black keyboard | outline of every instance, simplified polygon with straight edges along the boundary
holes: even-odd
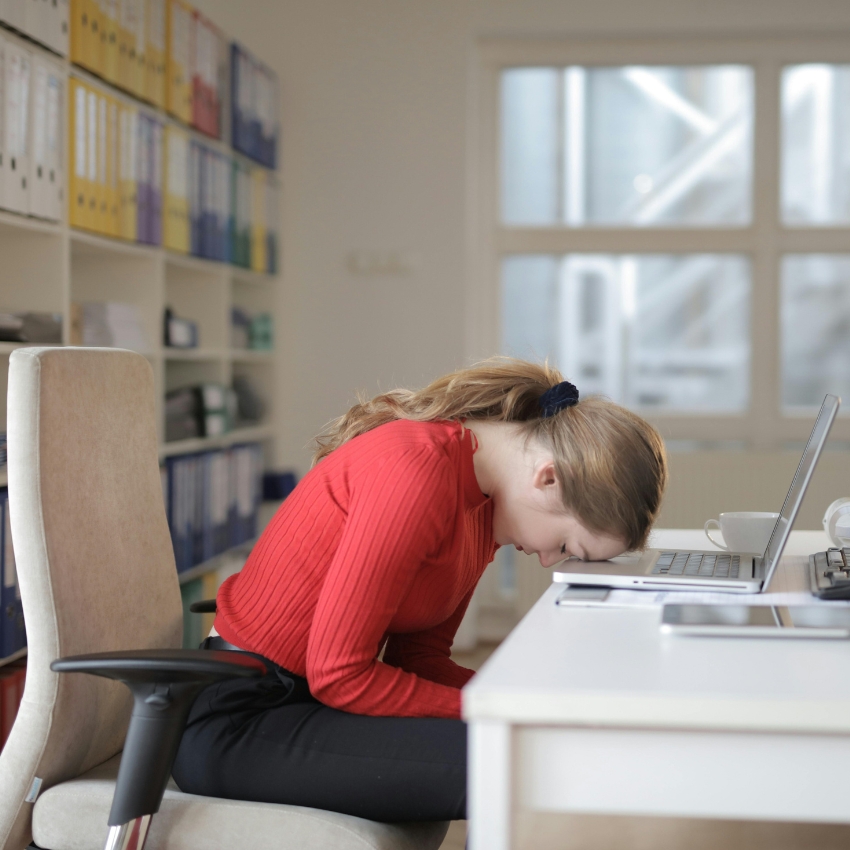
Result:
[[[714,554],[679,552],[662,552],[653,568],[652,575],[659,575],[728,578],[738,579],[740,570],[740,556],[728,554]]]
[[[823,552],[819,552],[809,556],[811,586],[813,594],[823,599],[845,599],[850,598],[850,548],[831,548]]]

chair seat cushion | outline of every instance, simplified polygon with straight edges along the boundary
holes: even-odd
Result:
[[[448,822],[430,823],[387,824],[305,807],[227,800],[182,793],[171,779],[167,788],[159,813],[154,816],[145,850],[230,850],[248,846],[255,850],[438,850],[448,830]],[[107,823],[121,754],[75,779],[54,786],[41,794],[34,807],[32,824],[34,843],[46,850],[102,850],[108,829]]]

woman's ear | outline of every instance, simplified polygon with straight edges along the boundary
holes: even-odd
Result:
[[[545,490],[558,484],[555,473],[554,462],[551,460],[544,460],[534,469],[532,483],[536,489]]]

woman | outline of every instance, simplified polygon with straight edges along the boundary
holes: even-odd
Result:
[[[479,578],[500,545],[537,555],[544,568],[571,556],[595,561],[643,547],[659,508],[667,474],[662,440],[649,423],[601,397],[579,401],[577,390],[550,367],[500,357],[440,378],[419,392],[393,391],[354,406],[317,439],[316,463],[275,515],[240,573],[225,581],[218,594],[215,627],[205,646],[249,651],[266,659],[269,674],[257,680],[224,682],[204,690],[193,708],[172,775],[183,790],[204,795],[311,806],[383,821],[463,819],[466,815],[466,729],[460,718],[460,689],[474,674],[450,661],[451,644]]]

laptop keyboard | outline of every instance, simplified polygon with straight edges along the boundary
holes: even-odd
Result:
[[[739,555],[721,554],[713,554],[681,552],[662,552],[653,569],[652,574],[659,575],[728,578],[738,578],[740,570],[740,559]]]

